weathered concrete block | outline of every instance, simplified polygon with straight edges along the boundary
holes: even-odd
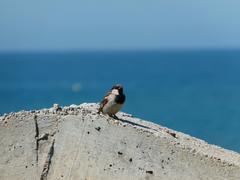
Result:
[[[203,141],[173,130],[145,121],[135,118],[128,114],[122,113],[118,113],[119,121],[104,115],[97,114],[98,105],[93,103],[91,104],[83,104],[79,106],[74,105],[62,108],[55,104],[54,108],[37,111],[13,113],[1,117],[0,128],[0,180],[13,180],[17,179],[28,180],[36,179],[45,180],[45,179],[52,180],[63,179],[70,180],[110,180],[114,179],[119,180],[131,179],[134,180],[181,179],[185,180],[200,179],[215,179],[240,180],[240,154],[216,146],[210,145]]]

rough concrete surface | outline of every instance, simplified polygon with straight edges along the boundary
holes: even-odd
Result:
[[[216,146],[207,144],[206,142],[147,121],[144,121],[125,113],[118,113],[119,121],[104,115],[97,114],[98,104],[91,103],[78,106],[74,105],[62,108],[56,104],[52,108],[35,111],[23,111],[16,113],[11,113],[0,117],[0,180],[30,180],[34,179],[41,180],[145,180],[156,180],[161,179],[174,180],[213,179],[240,180],[240,155],[232,151],[226,150]]]

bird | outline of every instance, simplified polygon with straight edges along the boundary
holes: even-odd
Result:
[[[118,116],[117,118],[116,114],[122,107],[126,99],[126,97],[123,92],[123,86],[119,84],[115,84],[103,99],[100,103],[100,106],[98,111],[99,115],[101,111],[104,114],[106,114],[113,118],[118,119]]]

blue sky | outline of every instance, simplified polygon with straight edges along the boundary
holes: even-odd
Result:
[[[0,0],[0,51],[49,51],[88,50],[103,50],[160,49],[181,49],[240,48],[240,0],[203,0],[199,1],[193,0],[144,0],[123,0],[119,1],[93,0],[43,0],[39,1],[33,0]]]

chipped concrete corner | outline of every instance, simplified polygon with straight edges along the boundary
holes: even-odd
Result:
[[[36,111],[24,111],[16,113],[12,113],[0,117],[0,180],[30,180],[34,179],[43,180],[110,180],[114,179],[119,180],[148,180],[167,179],[165,180],[178,179],[188,180],[197,179],[217,179],[240,180],[240,154],[216,146],[210,145],[205,142],[182,133],[171,130],[152,123],[135,118],[128,114],[122,113],[118,113],[119,121],[106,116],[97,114],[98,104],[92,104],[83,104],[79,106],[74,105],[62,108],[55,104],[53,108]]]

